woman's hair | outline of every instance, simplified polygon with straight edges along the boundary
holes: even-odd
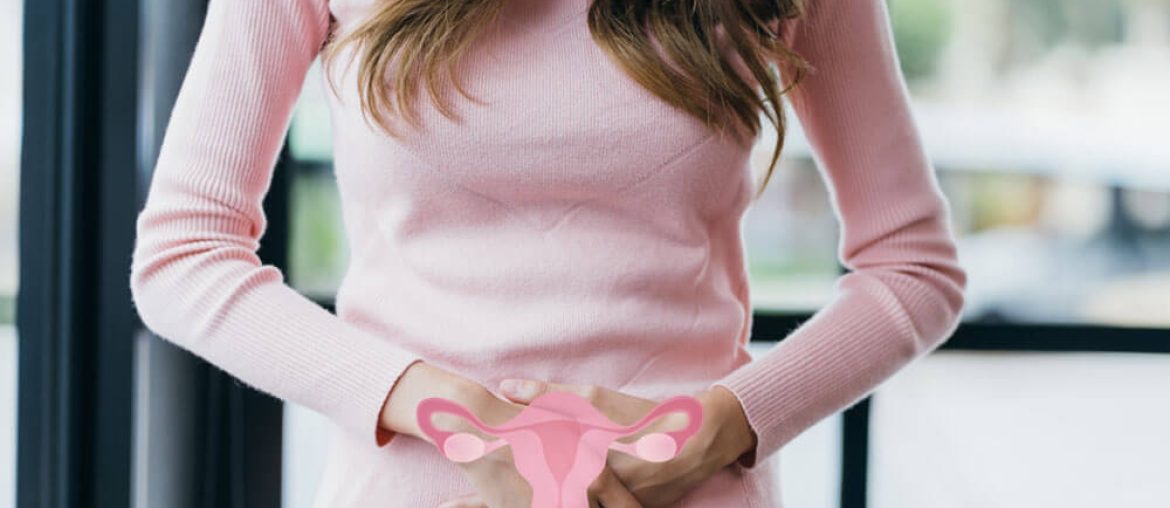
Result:
[[[807,69],[807,63],[784,44],[780,33],[773,33],[770,21],[803,15],[802,0],[593,0],[587,19],[592,38],[633,79],[661,99],[702,120],[707,126],[721,132],[730,125],[734,133],[755,137],[760,129],[759,113],[763,112],[779,134],[760,191],[767,185],[784,145],[786,120],[780,97],[798,83]],[[417,124],[411,105],[417,98],[418,79],[424,78],[428,95],[445,117],[453,114],[441,97],[439,85],[449,80],[462,95],[474,101],[451,69],[480,32],[495,19],[505,0],[382,0],[367,19],[349,32],[325,45],[322,57],[326,64],[344,47],[355,43],[364,50],[357,77],[363,117],[371,115],[390,136],[395,134],[386,121],[385,108],[397,109],[409,123]],[[752,82],[746,82],[717,48],[717,29],[721,31],[763,93],[762,98]],[[389,101],[391,84],[383,79],[391,62],[395,102]],[[655,49],[656,42],[666,54],[666,61]],[[769,64],[774,62],[781,70],[774,74]],[[328,77],[331,65],[324,66]],[[330,86],[337,91],[330,76]]]

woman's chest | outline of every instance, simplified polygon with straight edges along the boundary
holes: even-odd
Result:
[[[357,64],[336,67],[341,98],[332,101],[336,157],[354,159],[352,166],[376,172],[378,166],[409,167],[449,184],[513,206],[536,206],[551,204],[566,208],[597,199],[652,196],[717,214],[742,204],[748,146],[729,135],[720,135],[697,118],[668,103],[636,81],[592,39],[586,24],[585,0],[555,0],[556,9],[536,14],[505,10],[466,51],[454,70],[467,96],[448,85],[437,89],[450,114],[446,116],[421,82],[412,105],[418,124],[410,125],[397,114],[390,119],[399,136],[391,138],[367,124],[360,110],[356,82]],[[411,178],[395,183],[407,187],[426,183],[425,179]],[[366,0],[350,0],[349,7]]]

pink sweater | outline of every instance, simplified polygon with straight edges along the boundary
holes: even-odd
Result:
[[[352,262],[337,295],[337,316],[319,307],[286,284],[282,272],[259,261],[255,251],[267,224],[260,206],[307,70],[326,38],[331,14],[345,32],[368,13],[375,0],[212,0],[201,37],[171,117],[145,208],[139,217],[130,283],[138,310],[147,327],[264,392],[318,411],[336,423],[318,506],[429,506],[474,489],[456,467],[419,438],[376,433],[380,405],[405,367],[422,359],[494,387],[506,376],[600,385],[656,400],[721,384],[738,396],[760,441],[753,456],[720,472],[690,493],[679,506],[706,507],[778,506],[774,453],[809,426],[855,402],[903,366],[940,344],[956,327],[965,283],[948,224],[949,211],[913,123],[883,0],[811,0],[809,17],[786,28],[790,43],[815,66],[794,109],[813,146],[842,226],[839,258],[852,272],[839,278],[834,299],[766,355],[752,362],[746,351],[752,313],[740,225],[754,188],[747,145],[714,135],[697,120],[657,99],[620,71],[590,39],[584,16],[589,0],[509,0],[501,22],[468,56],[464,81],[485,106],[453,99],[462,123],[445,119],[421,96],[425,128],[398,141],[364,123],[354,90],[356,65],[339,74],[342,96],[331,98],[334,155]]]

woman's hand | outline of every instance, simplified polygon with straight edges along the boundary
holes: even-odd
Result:
[[[696,395],[704,410],[703,422],[697,434],[688,440],[675,458],[661,463],[651,463],[619,452],[609,453],[607,472],[612,470],[618,480],[644,508],[655,508],[668,506],[680,499],[701,482],[735,461],[754,446],[755,438],[740,404],[731,391],[715,386]],[[616,423],[627,425],[637,422],[659,403],[601,387],[556,384],[531,380],[508,380],[501,383],[501,392],[511,401],[526,404],[547,391],[568,391],[587,399],[600,411]],[[678,413],[662,417],[641,432],[620,441],[633,441],[645,434],[661,430],[677,430],[686,424],[684,416]]]
[[[482,385],[470,379],[424,362],[417,362],[406,370],[388,397],[381,416],[381,426],[386,429],[410,435],[433,443],[418,426],[415,412],[419,402],[428,397],[443,397],[458,403],[466,408],[488,425],[497,426],[509,421],[523,410],[524,406],[498,397]],[[532,489],[519,473],[512,460],[511,447],[502,447],[472,462],[458,463],[477,492],[449,500],[440,506],[446,508],[531,508]],[[642,508],[607,466],[588,490],[590,508]],[[437,428],[454,432],[468,432],[487,441],[497,439],[487,435],[460,417],[440,412],[431,419]]]
[[[477,491],[442,503],[439,508],[531,508],[532,489],[519,473],[514,463],[511,447],[504,446],[474,461],[458,464]],[[633,496],[616,478],[612,470],[606,468],[588,490],[588,497],[591,508],[642,508]],[[485,391],[486,397],[478,402],[478,409],[473,411],[486,424],[496,426],[509,421],[523,410],[524,406],[500,399]],[[461,418],[451,415],[439,414],[434,417],[436,426],[447,431],[471,433],[486,441],[497,438],[485,434]]]

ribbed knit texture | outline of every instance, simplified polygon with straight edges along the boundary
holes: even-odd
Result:
[[[760,442],[754,450],[686,495],[679,507],[778,506],[773,454],[812,424],[858,400],[904,365],[937,346],[954,330],[966,277],[956,261],[947,208],[911,118],[883,0],[811,0],[807,19],[784,26],[785,37],[816,67],[792,101],[812,144],[842,225],[840,259],[852,271],[839,279],[834,300],[764,357],[751,361],[746,351],[752,312],[740,224],[754,189],[748,145],[714,134],[696,119],[664,103],[624,74],[590,38],[584,16],[589,0],[508,0],[501,21],[472,47],[459,72],[478,104],[447,94],[459,118],[447,119],[421,94],[421,129],[397,123],[403,138],[390,138],[363,120],[348,52],[336,63],[341,97],[329,95],[336,173],[351,256],[333,316],[287,285],[279,269],[261,264],[255,252],[266,225],[262,209],[277,154],[309,66],[325,41],[333,14],[336,33],[351,29],[369,13],[374,0],[212,0],[201,37],[171,117],[139,228],[130,281],[138,311],[148,327],[263,392],[309,407],[337,422],[317,506],[428,506],[473,490],[459,469],[418,438],[376,432],[378,413],[393,384],[413,361],[428,361],[494,387],[505,377],[608,386],[651,399],[696,392],[717,383],[736,393]]]
[[[838,279],[833,300],[762,358],[716,382],[737,394],[758,437],[757,448],[740,461],[750,467],[758,458],[770,455],[814,423],[857,402],[904,365],[938,346],[955,331],[962,305],[967,274],[959,267],[949,223],[949,206],[942,195],[912,119],[905,82],[901,76],[885,3],[877,0],[816,0],[809,2],[807,16],[786,34],[792,48],[815,68],[791,98],[796,113],[817,156],[818,165],[827,182],[841,229],[839,259],[850,272]]]

